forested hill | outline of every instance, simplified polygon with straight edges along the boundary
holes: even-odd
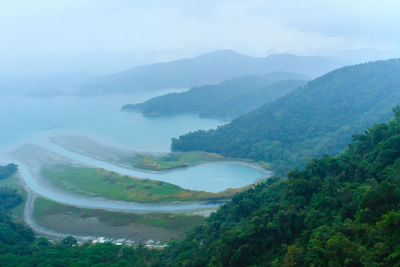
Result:
[[[276,99],[305,84],[305,79],[308,79],[304,75],[295,73],[274,72],[264,75],[254,75],[237,78],[222,82],[221,84],[196,87],[186,92],[180,93],[173,93],[153,98],[143,103],[132,105],[125,105],[122,110],[142,112],[145,116],[166,115],[188,113],[196,113],[206,117],[232,118],[255,109],[265,103]],[[288,79],[299,79],[297,80],[286,80]]]
[[[276,173],[283,174],[289,169],[303,168],[307,158],[320,156],[324,153],[335,154],[343,150],[350,141],[352,134],[359,133],[364,129],[375,123],[385,121],[391,117],[391,108],[400,102],[400,59],[386,60],[340,68],[310,82],[303,87],[271,103],[265,105],[215,130],[193,132],[172,140],[172,149],[181,151],[198,150],[221,153],[225,156],[247,158],[271,162]]]
[[[243,115],[261,106],[266,103],[271,102],[283,96],[300,87],[305,85],[308,81],[306,80],[295,80],[291,79],[289,80],[284,80],[276,82],[266,87],[230,97],[222,102],[207,108],[198,114],[202,117],[208,117],[230,119]]]
[[[400,264],[400,175],[400,108],[395,108],[395,119],[387,123],[376,125],[362,134],[354,137],[354,141],[345,152],[337,156],[325,156],[320,159],[310,161],[304,171],[294,171],[288,173],[287,179],[270,178],[251,189],[238,194],[229,202],[214,213],[201,225],[191,230],[184,239],[171,242],[169,247],[162,251],[156,250],[148,250],[142,247],[132,248],[118,246],[108,243],[104,244],[75,246],[76,242],[71,236],[56,244],[52,244],[43,238],[35,239],[31,230],[19,224],[14,223],[8,215],[10,209],[20,204],[22,199],[14,190],[0,186],[0,266],[202,266],[375,266],[379,267],[396,266]]]
[[[310,161],[304,171],[289,172],[287,179],[271,178],[254,188],[239,194],[207,219],[205,224],[191,231],[184,240],[175,242],[172,247],[165,251],[163,261],[171,266],[399,266],[400,259],[400,108],[394,110],[396,119],[384,124],[378,124],[359,136],[355,136],[354,141],[345,152],[337,156],[325,156],[318,160]]]
[[[12,175],[17,171],[17,165],[13,164],[9,164],[5,166],[0,166],[0,180],[7,178]]]
[[[400,264],[400,175],[400,108],[395,108],[395,119],[387,123],[376,125],[362,134],[354,137],[354,141],[345,152],[337,156],[324,156],[320,159],[310,161],[304,171],[294,171],[288,173],[287,179],[270,178],[251,189],[238,194],[229,202],[214,213],[201,225],[191,230],[184,239],[171,242],[169,247],[162,251],[146,249],[140,246],[136,248],[121,247],[109,243],[94,245],[75,246],[76,240],[70,237],[57,244],[52,244],[43,238],[35,239],[31,230],[12,221],[8,214],[11,209],[21,203],[22,199],[13,189],[0,187],[0,266],[207,266],[375,266],[379,267],[396,266]]]
[[[173,88],[188,88],[210,84],[219,82],[237,77],[248,75],[259,75],[276,71],[301,73],[310,77],[316,77],[336,68],[347,64],[342,60],[325,57],[303,56],[298,56],[286,54],[273,55],[266,57],[253,57],[244,55],[228,50],[223,50],[197,56],[193,58],[183,59],[167,62],[135,67],[130,70],[100,77],[84,84],[80,90],[80,94],[85,95],[108,94],[117,93],[135,93],[139,92]]]

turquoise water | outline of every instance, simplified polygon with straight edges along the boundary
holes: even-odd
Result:
[[[48,199],[69,205],[87,208],[91,208],[113,210],[115,211],[140,212],[181,211],[199,209],[216,207],[221,205],[221,203],[214,202],[214,203],[201,202],[185,203],[166,203],[154,204],[117,201],[96,197],[90,197],[61,190],[59,188],[49,187],[40,183],[29,171],[25,166],[20,164],[19,170],[27,186],[34,192]]]
[[[219,192],[231,188],[237,188],[245,186],[252,183],[258,178],[269,175],[270,174],[260,168],[240,162],[227,161],[207,163],[189,167],[156,172],[137,169],[129,169],[106,162],[88,157],[68,150],[44,140],[39,142],[39,140],[35,143],[49,150],[65,157],[87,165],[92,167],[101,168],[124,175],[144,178],[171,183],[187,189],[212,192]]]
[[[248,165],[232,162],[224,162],[205,164],[187,168],[177,169],[165,172],[155,173],[138,170],[125,169],[117,166],[68,151],[48,142],[40,143],[44,136],[56,133],[75,134],[81,134],[111,144],[141,151],[160,152],[170,152],[170,142],[171,138],[199,129],[208,129],[217,127],[221,122],[210,119],[202,119],[195,115],[186,115],[150,118],[144,117],[140,114],[120,111],[121,105],[143,101],[153,95],[142,95],[134,96],[130,95],[89,97],[91,98],[69,96],[46,98],[35,98],[12,96],[2,96],[0,103],[0,122],[2,131],[0,133],[0,153],[25,142],[35,142],[35,136],[40,136],[37,142],[42,146],[56,153],[91,166],[103,168],[123,174],[169,182],[188,189],[216,192],[231,188],[241,187],[252,183],[259,178],[267,175],[263,171]],[[37,192],[42,195],[45,193]]]
[[[151,94],[134,96],[104,96],[87,98],[69,96],[46,98],[35,98],[12,96],[0,96],[0,123],[1,127],[0,138],[0,148],[28,137],[35,133],[50,132],[62,132],[82,134],[138,150],[154,152],[166,152],[170,150],[170,139],[192,130],[214,128],[220,123],[216,120],[202,119],[195,115],[187,115],[166,117],[146,118],[137,113],[119,111],[121,106],[127,103],[135,103],[151,97]]]

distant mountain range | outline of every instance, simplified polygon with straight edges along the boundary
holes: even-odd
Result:
[[[72,72],[70,73],[60,73],[38,74],[24,74],[6,75],[0,76],[0,94],[21,94],[26,96],[43,97],[49,97],[66,94],[74,94],[78,92],[83,84],[98,77],[96,75],[84,72]]]
[[[276,71],[301,73],[304,75],[314,78],[346,64],[345,60],[340,60],[335,58],[312,56],[297,56],[288,54],[274,55],[266,57],[253,57],[244,55],[228,50],[222,50],[187,59],[182,59],[169,62],[148,65],[136,67],[130,70],[100,77],[85,83],[81,86],[80,94],[85,95],[110,94],[113,93],[131,93],[172,88],[188,88],[221,82],[222,81],[246,75],[258,75]]]
[[[276,173],[284,174],[288,169],[303,168],[307,158],[320,156],[324,153],[337,154],[351,141],[351,136],[360,132],[375,123],[384,121],[392,116],[392,108],[400,103],[400,59],[386,60],[340,68],[310,82],[299,89],[234,120],[230,123],[220,127],[216,130],[198,131],[184,135],[172,141],[172,149],[181,151],[200,150],[220,153],[226,156],[246,158],[265,161],[271,163]]]
[[[263,75],[254,75],[241,77],[225,81],[215,85],[207,85],[193,88],[187,92],[179,93],[173,93],[153,98],[143,103],[125,105],[122,110],[140,112],[147,116],[168,115],[187,113],[196,113],[203,117],[212,117],[226,119],[230,119],[246,113],[266,103],[274,100],[305,84],[308,77],[302,74],[281,72],[275,72]]]

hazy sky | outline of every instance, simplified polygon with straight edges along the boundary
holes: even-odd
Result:
[[[86,71],[103,73],[117,71],[140,64],[191,56],[219,49],[232,49],[242,53],[257,56],[264,56],[274,53],[292,53],[301,55],[364,56],[368,53],[374,57],[395,56],[400,49],[400,0],[336,0],[332,1],[314,0],[262,0],[233,0],[229,1],[207,0],[199,1],[183,0],[147,1],[118,0],[0,0],[0,73],[27,72],[39,72]]]

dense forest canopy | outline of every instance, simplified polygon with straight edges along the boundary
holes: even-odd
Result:
[[[3,179],[7,178],[12,175],[17,171],[17,165],[13,164],[9,164],[5,166],[0,166],[0,180]]]
[[[362,134],[354,136],[354,141],[345,152],[336,156],[325,155],[320,159],[311,160],[303,171],[288,172],[287,179],[272,178],[254,188],[235,196],[232,201],[222,207],[207,220],[205,224],[191,231],[184,240],[175,242],[164,254],[164,261],[172,266],[326,266],[398,266],[400,259],[400,188],[400,108],[395,108],[395,119],[383,124],[378,124]]]
[[[200,117],[207,117],[229,119],[235,118],[250,112],[261,106],[266,103],[271,102],[277,99],[306,84],[308,82],[305,80],[295,80],[291,79],[289,80],[284,80],[276,82],[263,88],[230,97],[214,106],[208,107],[200,113]]]
[[[22,203],[22,197],[14,190],[4,187],[0,187],[0,266],[100,266],[146,266],[151,263],[157,264],[158,259],[155,252],[146,249],[142,247],[135,249],[118,246],[108,243],[95,245],[85,244],[82,246],[75,246],[78,242],[72,237],[68,237],[60,242],[54,244],[43,238],[35,238],[33,231],[21,224],[13,222],[8,213],[13,208]],[[150,258],[151,254],[154,257]]]
[[[168,115],[187,113],[196,113],[203,117],[208,117],[231,118],[241,115],[258,107],[265,103],[276,99],[305,84],[307,77],[301,74],[281,72],[274,72],[263,75],[254,75],[237,78],[225,81],[219,84],[196,87],[186,92],[180,93],[173,93],[156,97],[142,103],[131,105],[133,104],[124,105],[122,110],[142,112],[145,116]]]
[[[273,163],[273,168],[277,174],[284,175],[287,170],[298,168],[303,168],[307,158],[318,157],[325,153],[335,154],[343,150],[350,141],[350,136],[354,133],[358,133],[375,123],[385,121],[391,117],[391,108],[400,102],[400,59],[385,60],[341,68],[314,80],[289,94],[234,120],[230,123],[215,130],[193,132],[172,140],[172,149],[176,151],[190,151],[201,150],[209,152],[216,152],[226,156],[255,159]]]

